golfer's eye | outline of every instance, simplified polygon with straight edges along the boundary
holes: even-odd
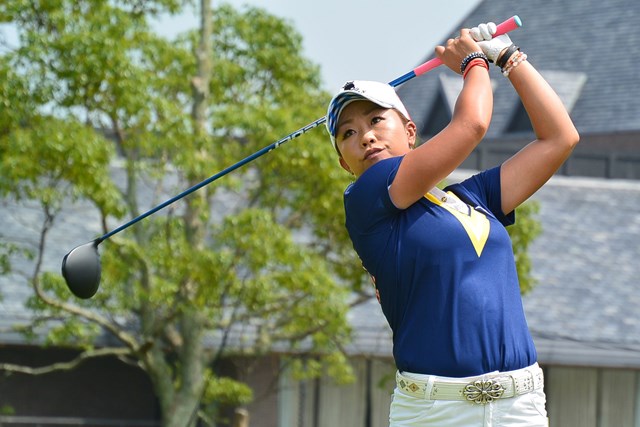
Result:
[[[376,116],[372,118],[371,122],[372,124],[376,124],[382,121],[383,119],[384,118],[380,116]]]
[[[352,129],[346,129],[342,134],[342,140],[346,139],[353,135],[356,132]]]

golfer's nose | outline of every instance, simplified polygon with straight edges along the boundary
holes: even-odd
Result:
[[[361,143],[362,146],[365,147],[372,144],[376,141],[376,138],[374,133],[372,129],[362,134]]]

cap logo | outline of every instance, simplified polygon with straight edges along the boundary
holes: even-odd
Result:
[[[366,90],[356,86],[354,81],[348,81],[342,88],[343,91],[352,91],[357,92],[363,94],[367,92]]]

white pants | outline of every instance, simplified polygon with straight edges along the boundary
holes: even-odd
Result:
[[[410,396],[395,388],[390,410],[390,427],[421,427],[426,426],[449,427],[549,427],[547,413],[545,408],[546,398],[543,388],[524,394],[510,398],[498,399],[484,405],[463,401],[441,400],[432,400]]]

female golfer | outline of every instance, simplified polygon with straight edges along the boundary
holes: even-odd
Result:
[[[342,167],[355,176],[355,180],[345,191],[346,226],[354,247],[373,280],[382,309],[393,332],[393,352],[398,372],[390,416],[390,426],[547,426],[543,377],[524,314],[511,243],[505,227],[515,222],[514,210],[531,196],[554,174],[578,142],[579,136],[559,98],[508,36],[492,38],[496,26],[491,23],[460,31],[460,36],[435,49],[436,56],[465,79],[450,122],[438,135],[416,147],[416,125],[391,86],[375,82],[356,81],[347,83],[328,105],[327,126]],[[435,186],[461,164],[483,138],[491,121],[493,100],[488,65],[494,62],[515,88],[530,118],[536,139],[504,163],[439,191]]]

